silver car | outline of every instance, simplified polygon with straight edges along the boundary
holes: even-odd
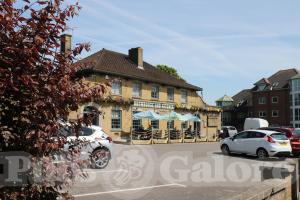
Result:
[[[64,123],[60,123],[61,126],[59,130],[59,134],[67,137],[68,143],[64,147],[65,150],[76,147],[76,141],[82,141],[86,144],[82,146],[81,151],[81,156],[80,154],[81,159],[86,160],[91,159],[91,168],[102,169],[106,167],[111,159],[112,151],[112,141],[111,137],[104,132],[101,127],[92,125],[93,126],[83,126],[79,133],[79,138],[71,134],[68,124]]]

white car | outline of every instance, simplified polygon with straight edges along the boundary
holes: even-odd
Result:
[[[220,146],[223,154],[228,155],[231,153],[236,153],[252,155],[257,155],[259,159],[264,159],[268,157],[286,156],[290,155],[292,150],[289,139],[285,135],[285,134],[274,131],[262,130],[248,130],[239,133],[232,137],[227,138],[221,141]]]
[[[85,159],[86,160],[91,159],[92,168],[101,169],[105,168],[108,164],[111,158],[112,150],[112,139],[103,131],[101,127],[92,125],[93,126],[83,126],[80,131],[79,134],[79,138],[77,138],[81,141],[86,141],[87,144],[82,147],[81,152],[81,159]],[[77,139],[76,136],[71,135],[68,124],[64,123],[60,123],[61,126],[59,130],[59,134],[64,136],[67,137],[67,141],[72,141],[76,142]],[[72,148],[77,145],[73,145],[67,144],[64,147],[65,150]]]

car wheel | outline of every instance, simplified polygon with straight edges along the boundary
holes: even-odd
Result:
[[[266,150],[261,148],[257,150],[257,156],[259,160],[263,160],[267,158],[268,158],[268,154]]]
[[[104,148],[100,148],[102,149],[98,149],[94,151],[93,152],[91,156],[91,160],[92,168],[98,169],[102,169],[106,167],[108,165],[110,158],[109,154],[110,154],[109,150]]]
[[[221,149],[223,154],[226,155],[230,155],[230,151],[228,145],[222,145]]]

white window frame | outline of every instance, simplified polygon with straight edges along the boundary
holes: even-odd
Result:
[[[295,108],[294,111],[294,121],[300,121],[300,108]]]
[[[139,129],[142,125],[142,119],[132,119],[132,129],[135,130]],[[133,115],[140,112],[141,111],[133,111]]]
[[[292,91],[297,92],[295,91],[300,91],[300,79],[294,79],[296,80],[292,80]]]
[[[181,103],[187,104],[188,102],[188,91],[183,89],[181,91]],[[185,97],[183,96],[185,93]]]
[[[266,104],[266,99],[267,101],[266,97],[259,97],[258,99],[258,103],[262,105],[262,104]],[[264,100],[264,101],[263,102],[263,100]]]
[[[293,101],[293,105],[295,106],[299,106],[300,104],[300,93],[296,93],[292,96],[294,97]]]
[[[121,82],[117,81],[113,81],[111,87],[111,91],[112,95],[122,95],[122,86]],[[113,88],[116,86],[118,86],[118,88]]]
[[[151,98],[154,99],[159,99],[159,86],[157,85],[152,85],[151,88]],[[154,91],[155,88],[157,91]],[[154,95],[155,94],[157,95]]]
[[[277,110],[272,110],[272,117],[277,117],[275,118],[279,117],[279,111]],[[274,115],[274,112],[277,112],[277,115]]]
[[[122,110],[117,108],[113,108],[111,114],[111,130],[121,130],[122,128]],[[120,120],[119,123],[119,127],[113,127],[113,120]],[[121,115],[117,118],[116,119],[113,115],[113,112],[119,112],[119,115]]]
[[[170,120],[172,121],[167,121],[167,129],[174,130],[175,129],[175,125],[174,120]]]
[[[266,117],[267,117],[267,112],[265,111],[259,111],[259,117],[263,117],[261,118]],[[262,115],[262,113],[265,113],[265,115]]]
[[[151,120],[151,126],[153,130],[159,130],[159,120]]]
[[[274,96],[270,99],[272,99],[272,103],[275,104],[277,104],[279,101],[279,97],[278,96]],[[276,99],[276,101],[273,100]]]
[[[174,101],[174,97],[175,89],[172,87],[167,87],[167,100],[170,101]],[[171,89],[172,91],[172,98],[169,92]]]
[[[133,82],[132,89],[132,96],[134,97],[138,97],[139,99],[142,95],[142,84],[139,82]],[[138,95],[136,90],[136,89],[138,89]],[[137,86],[139,87],[136,87]]]

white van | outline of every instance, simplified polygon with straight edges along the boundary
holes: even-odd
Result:
[[[268,127],[269,125],[268,121],[264,119],[258,118],[246,118],[245,121],[244,126],[244,130],[248,130],[257,129],[264,127]]]

